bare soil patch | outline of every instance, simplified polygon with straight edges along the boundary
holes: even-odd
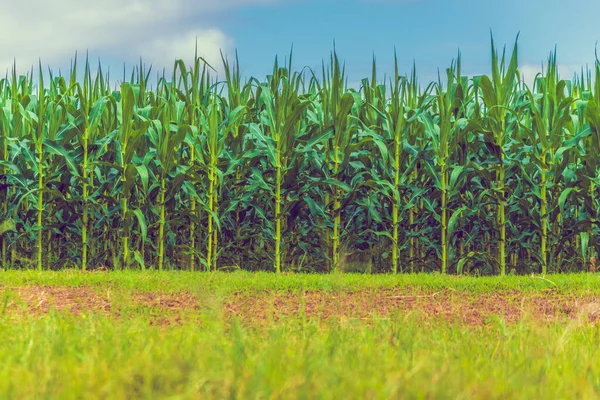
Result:
[[[575,296],[552,293],[524,293],[519,291],[475,294],[447,290],[431,293],[409,293],[400,289],[348,292],[342,293],[308,292],[301,294],[247,295],[237,294],[231,299],[225,301],[224,306],[230,315],[236,315],[243,319],[251,315],[255,320],[276,321],[283,317],[304,315],[308,318],[316,318],[326,320],[337,317],[341,320],[358,319],[364,320],[405,316],[412,314],[426,321],[439,319],[471,325],[483,325],[489,322],[491,317],[501,317],[508,323],[514,323],[525,317],[542,322],[550,322],[562,319],[575,319],[584,317],[590,320],[596,320],[600,315],[600,295]]]
[[[215,308],[227,318],[235,317],[242,321],[265,324],[298,317],[328,321],[370,320],[414,315],[426,322],[441,319],[473,326],[488,324],[494,317],[501,317],[508,323],[515,323],[525,317],[544,323],[562,320],[571,320],[597,322],[600,318],[600,294],[566,295],[555,291],[537,292],[522,292],[470,293],[447,290],[436,292],[414,291],[408,288],[401,288],[344,292],[309,291],[305,292],[286,292],[234,293],[217,302],[209,304],[205,300],[190,293],[148,293],[136,292],[114,295],[110,290],[87,287],[26,286],[14,288],[0,287],[0,293],[5,298],[3,308],[9,313],[25,313],[36,316],[43,315],[52,310],[71,313],[77,315],[83,312],[94,312],[119,315],[124,307],[146,307],[152,309],[161,321],[177,322],[180,318],[167,318],[183,311],[201,311],[208,307]]]
[[[32,315],[46,314],[52,309],[61,312],[70,312],[77,315],[86,310],[104,313],[110,312],[111,307],[109,299],[109,294],[103,295],[99,292],[86,287],[66,287],[44,286],[23,286],[25,287],[10,288],[10,294],[6,303],[8,311],[21,310],[25,310]],[[6,288],[2,288],[2,294],[6,293]]]

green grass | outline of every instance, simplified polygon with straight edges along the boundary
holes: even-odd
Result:
[[[287,274],[281,275],[265,272],[202,273],[183,271],[179,272],[137,271],[128,270],[105,273],[83,273],[71,270],[48,272],[29,270],[19,271],[7,270],[1,272],[0,284],[11,286],[35,285],[66,286],[74,287],[88,285],[146,292],[213,291],[223,294],[241,291],[242,292],[302,290],[353,290],[398,287],[413,288],[417,290],[438,290],[446,288],[477,293],[504,290],[520,290],[535,291],[553,289],[568,293],[575,293],[591,291],[600,293],[600,277],[592,274],[560,274],[544,276],[469,277],[445,276],[438,274],[371,275],[367,274]]]
[[[87,312],[76,316],[54,311],[42,317],[10,312],[0,313],[0,398],[112,398],[174,398],[178,399],[213,398],[269,399],[410,398],[520,398],[527,399],[600,398],[600,327],[568,321],[542,325],[531,316],[511,325],[505,324],[501,316],[491,316],[486,326],[465,326],[440,320],[422,322],[418,314],[396,315],[386,319],[316,321],[300,315],[259,326],[250,321],[225,320],[213,307],[182,312],[180,322],[171,325],[155,324],[159,310],[127,303],[128,296],[138,291],[190,291],[200,296],[216,293],[224,295],[240,290],[249,291],[303,289],[349,290],[400,286],[435,290],[446,286],[469,293],[503,290],[540,291],[557,286],[559,291],[600,293],[599,279],[591,275],[565,275],[548,277],[549,281],[529,277],[487,278],[454,278],[431,275],[386,276],[332,275],[216,274],[117,272],[111,273],[29,272],[2,272],[2,284],[11,287],[36,284],[70,286],[92,285],[113,290],[121,300],[119,311],[107,314]],[[9,289],[3,299],[14,296]],[[547,296],[558,294],[555,287]]]
[[[422,325],[410,319],[376,321],[368,325],[357,323],[349,326],[331,325],[324,328],[314,323],[294,321],[259,331],[234,325],[228,328],[218,321],[205,320],[202,327],[193,322],[167,328],[150,327],[142,314],[116,324],[111,318],[94,316],[78,317],[51,315],[41,320],[22,320],[18,323],[6,317],[0,323],[3,339],[0,350],[3,362],[0,371],[0,395],[5,398],[158,398],[176,394],[180,398],[391,398],[588,398],[598,395],[600,388],[598,353],[599,330],[595,326],[572,330],[560,325],[541,328],[524,323],[506,328],[500,319],[482,330],[444,324]]]

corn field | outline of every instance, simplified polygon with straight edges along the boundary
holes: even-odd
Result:
[[[530,88],[520,76],[516,42],[511,53],[498,50],[491,40],[491,76],[462,76],[460,54],[439,80],[423,87],[418,81],[415,67],[408,76],[400,75],[397,60],[393,74],[379,79],[374,61],[371,78],[363,79],[358,89],[348,87],[345,69],[334,51],[320,71],[293,71],[291,54],[283,67],[275,60],[272,73],[264,79],[242,79],[238,61],[224,58],[222,80],[200,56],[188,67],[179,59],[170,74],[162,73],[157,79],[143,63],[114,85],[102,68],[75,61],[68,76],[55,76],[39,66],[23,77],[13,72],[0,81],[0,263],[4,269],[115,268],[207,270],[232,269],[286,271],[347,271],[353,260],[362,260],[370,272],[428,272],[483,274],[583,271],[595,262],[600,232],[597,195],[600,179],[600,62],[569,80],[559,79],[555,51]]]

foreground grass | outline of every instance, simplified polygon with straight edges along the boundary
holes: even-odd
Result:
[[[586,275],[548,277],[549,281],[527,277],[502,279],[447,278],[439,276],[278,276],[262,274],[114,273],[106,274],[2,272],[2,285],[10,287],[26,285],[96,286],[113,290],[123,301],[118,314],[86,311],[78,315],[53,311],[41,316],[3,310],[0,316],[0,358],[0,398],[182,398],[272,398],[327,399],[350,398],[524,398],[600,398],[600,327],[569,320],[548,324],[539,323],[532,315],[515,324],[506,324],[501,316],[492,316],[485,326],[466,326],[441,320],[424,321],[417,313],[362,320],[313,320],[300,315],[259,325],[255,321],[227,319],[212,306],[183,311],[176,322],[157,323],[160,310],[128,303],[136,291],[191,291],[200,296],[218,292],[222,295],[242,290],[252,292],[293,289],[348,290],[397,286],[431,289],[449,287],[467,292],[484,292],[494,290],[545,290],[551,297],[557,290],[573,293],[584,291],[600,292],[597,277]],[[12,295],[9,288],[3,296],[5,304]]]
[[[383,320],[343,325],[333,324],[326,326],[312,322],[294,321],[263,329],[257,329],[206,319],[200,324],[190,321],[166,328],[150,326],[141,314],[116,323],[112,318],[90,315],[77,317],[53,314],[39,320],[5,318],[0,322],[2,367],[0,371],[0,398],[159,398],[176,395],[180,398],[394,398],[595,398],[600,392],[598,345],[600,333],[597,327],[557,325],[542,327],[524,321],[518,325],[506,326],[499,320],[484,328],[467,328],[443,323],[423,325],[412,319]]]

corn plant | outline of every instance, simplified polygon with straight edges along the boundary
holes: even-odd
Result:
[[[560,167],[559,159],[570,146],[565,146],[565,140],[568,136],[568,131],[572,129],[570,112],[573,99],[566,94],[566,81],[558,79],[555,53],[550,56],[546,74],[538,80],[538,94],[534,95],[533,91],[527,90],[531,115],[531,129],[526,126],[522,128],[530,135],[533,143],[539,142],[539,146],[534,146],[535,154],[540,171],[539,188],[541,226],[540,239],[540,245],[542,273],[546,274],[548,266],[548,230],[549,226],[548,197],[548,188],[551,183],[549,178],[560,176],[561,170],[555,170]]]
[[[492,37],[491,44],[492,72],[491,78],[485,75],[477,78],[477,85],[481,91],[483,102],[486,108],[483,121],[487,126],[485,141],[488,147],[492,152],[497,161],[496,167],[495,196],[498,206],[497,222],[499,234],[497,260],[500,267],[501,276],[506,274],[506,208],[507,196],[505,184],[505,174],[504,147],[508,138],[513,134],[512,129],[515,126],[510,124],[509,117],[513,100],[514,100],[518,66],[517,51],[518,47],[516,41],[508,65],[505,61],[505,51],[499,56]]]
[[[257,106],[261,111],[261,125],[253,124],[249,126],[256,139],[265,150],[270,167],[274,170],[274,187],[271,191],[274,198],[273,223],[275,228],[274,237],[274,268],[277,273],[281,273],[282,219],[282,208],[286,209],[285,199],[282,195],[282,185],[288,174],[297,171],[298,164],[294,162],[294,155],[297,144],[295,139],[299,129],[299,123],[309,102],[298,97],[300,74],[288,75],[291,70],[291,55],[288,69],[280,69],[276,61],[270,85],[260,86],[257,91]]]
[[[134,114],[136,101],[133,89],[131,85],[126,83],[121,83],[120,116],[120,131],[116,142],[117,146],[117,163],[121,176],[121,220],[123,228],[122,233],[122,258],[123,266],[128,267],[130,260],[130,250],[129,246],[130,236],[130,229],[132,214],[127,206],[132,193],[132,189],[138,174],[136,167],[132,162],[136,151],[140,145],[151,122],[136,119]]]
[[[435,108],[437,112],[434,117],[428,113],[421,114],[420,118],[425,126],[425,131],[429,135],[440,171],[434,173],[436,185],[441,193],[441,207],[440,211],[441,233],[441,269],[444,274],[448,272],[449,256],[449,237],[452,232],[452,227],[450,223],[456,219],[462,210],[456,211],[450,218],[448,205],[450,193],[456,184],[464,170],[462,166],[450,166],[452,153],[456,147],[456,138],[467,125],[468,121],[462,114],[461,110],[464,106],[464,91],[463,86],[467,82],[460,76],[460,54],[455,65],[447,71],[447,89],[443,90],[441,81],[436,85]]]

